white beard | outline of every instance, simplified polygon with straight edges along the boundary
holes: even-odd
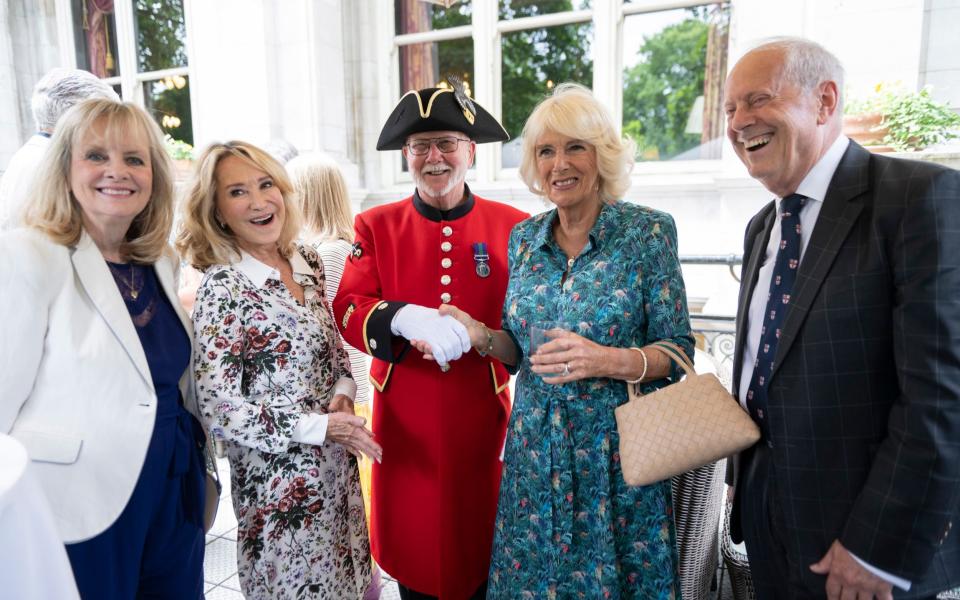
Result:
[[[425,180],[425,176],[419,171],[411,172],[416,188],[432,198],[438,198],[444,196],[449,193],[455,188],[464,182],[467,169],[465,165],[457,167],[452,167],[447,184],[441,188],[437,188],[431,185]],[[427,170],[426,166],[423,170]]]

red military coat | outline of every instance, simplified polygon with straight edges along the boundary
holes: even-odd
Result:
[[[373,430],[383,449],[382,463],[373,465],[371,526],[373,555],[385,570],[411,589],[451,600],[467,598],[487,579],[501,470],[500,456],[510,409],[507,370],[498,362],[472,351],[451,363],[448,373],[389,330],[393,314],[408,302],[434,308],[445,302],[456,305],[493,329],[499,329],[508,276],[506,252],[511,227],[529,215],[511,207],[472,196],[469,192],[466,202],[445,213],[423,203],[418,195],[364,212],[355,218],[356,241],[333,306],[337,322],[347,342],[373,356],[370,379],[375,388]],[[474,246],[479,241],[487,245],[489,276],[480,276]]]

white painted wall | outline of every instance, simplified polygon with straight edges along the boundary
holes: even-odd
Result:
[[[960,21],[960,0],[927,0],[925,14],[925,43],[922,53],[923,61],[919,84],[932,86],[932,95],[939,100],[947,102],[956,110],[960,110],[960,37],[957,32]]]
[[[270,117],[270,90],[274,82],[275,69],[267,60],[266,16],[263,0],[192,0],[185,5],[190,38],[191,89],[195,143],[199,149],[212,141],[235,139],[266,141],[271,138]]]

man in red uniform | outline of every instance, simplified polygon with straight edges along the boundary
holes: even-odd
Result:
[[[381,132],[377,150],[402,149],[417,188],[411,197],[361,213],[355,219],[356,241],[333,306],[344,339],[373,356],[370,378],[376,390],[373,407],[373,431],[384,450],[381,464],[373,464],[371,526],[373,555],[386,572],[397,578],[404,600],[437,597],[447,600],[484,599],[501,471],[500,455],[509,414],[508,374],[502,364],[484,355],[484,348],[471,349],[466,329],[452,317],[438,314],[439,304],[453,304],[498,330],[507,282],[507,242],[512,226],[528,216],[517,209],[473,196],[463,179],[474,158],[476,143],[503,141],[509,136],[495,119],[465,95],[457,81],[453,89],[431,88],[408,92],[397,105]],[[408,341],[417,339],[429,345],[437,362],[426,360]]]

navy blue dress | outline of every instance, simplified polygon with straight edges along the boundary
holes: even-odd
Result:
[[[190,340],[160,284],[152,265],[108,264],[135,326],[147,359],[158,401],[155,425],[141,473],[128,503],[116,521],[105,531],[89,540],[66,546],[78,587],[83,598],[102,600],[126,600],[136,598],[203,599],[203,568],[204,534],[203,528],[204,470],[202,450],[203,431],[196,419],[185,410],[178,384],[190,361]]]

